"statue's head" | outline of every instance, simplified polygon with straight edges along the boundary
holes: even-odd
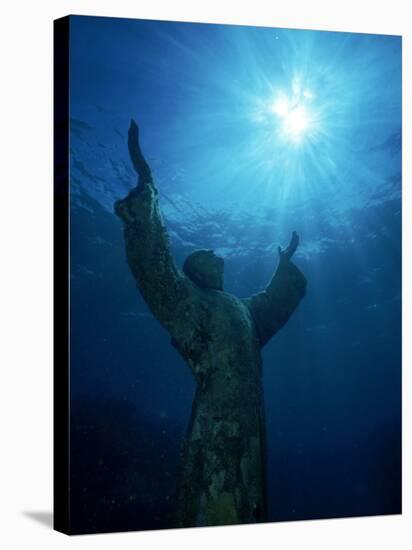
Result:
[[[183,271],[198,287],[206,289],[223,290],[223,284],[224,262],[223,258],[216,256],[212,250],[198,250],[189,255],[186,259],[183,266]]]

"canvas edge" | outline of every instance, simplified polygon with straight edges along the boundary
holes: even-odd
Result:
[[[53,109],[54,179],[53,224],[53,268],[54,272],[53,311],[54,316],[53,325],[53,370],[54,374],[53,387],[54,392],[53,403],[53,434],[54,438],[53,451],[53,463],[54,467],[53,478],[53,529],[70,535],[70,483],[69,438],[70,434],[69,383],[69,46],[70,18],[67,16],[53,21],[53,32],[54,50],[53,67],[54,105]]]

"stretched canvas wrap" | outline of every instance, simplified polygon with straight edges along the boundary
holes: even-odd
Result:
[[[69,534],[256,523],[401,513],[401,37],[397,36],[160,21],[71,16],[55,22],[55,528]]]

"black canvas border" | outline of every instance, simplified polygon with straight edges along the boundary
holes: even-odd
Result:
[[[54,288],[53,294],[54,332],[54,350],[53,354],[54,368],[54,422],[53,426],[54,444],[54,468],[53,487],[54,529],[68,534],[70,530],[69,505],[70,493],[69,458],[69,423],[70,419],[69,406],[69,268],[69,48],[70,20],[68,16],[54,21],[54,144],[54,195],[53,218]]]

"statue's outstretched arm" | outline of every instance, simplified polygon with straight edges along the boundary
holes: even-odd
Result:
[[[128,139],[129,152],[134,167],[139,177],[138,185],[129,193],[127,197],[115,203],[115,213],[123,221],[127,258],[130,268],[144,299],[154,315],[159,321],[174,337],[178,336],[184,316],[180,310],[190,299],[193,291],[193,285],[183,273],[177,268],[170,250],[169,240],[159,207],[158,200],[158,192],[152,178],[151,171],[140,150],[138,125],[132,120],[129,130]]]
[[[290,261],[299,243],[299,237],[294,231],[289,246],[285,249],[278,248],[279,256],[279,265],[272,279],[264,291],[254,295],[247,299],[246,302],[249,307],[256,326],[261,346],[264,346],[270,339],[288,320],[304,296],[306,289],[306,279],[297,267]]]

